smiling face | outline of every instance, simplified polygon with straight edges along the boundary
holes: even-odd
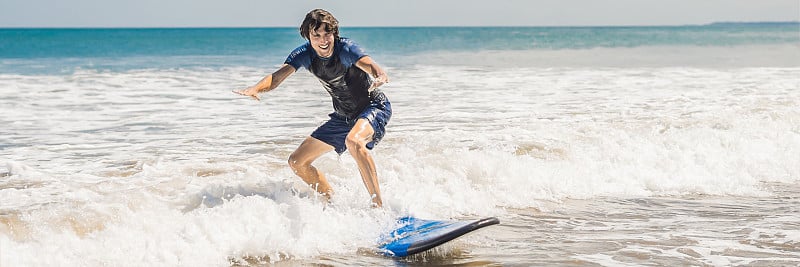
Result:
[[[308,39],[315,52],[322,57],[329,57],[333,54],[334,46],[334,42],[339,36],[338,22],[335,17],[327,11],[320,9],[315,9],[307,14],[300,28],[300,33],[304,38]]]
[[[333,54],[335,37],[334,33],[328,31],[324,25],[320,25],[317,29],[309,29],[309,39],[310,43],[314,50],[319,56],[324,57],[329,57]]]

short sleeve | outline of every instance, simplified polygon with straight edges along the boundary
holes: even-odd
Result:
[[[298,70],[302,67],[308,69],[310,65],[311,59],[310,43],[306,43],[298,47],[291,52],[287,58],[284,63],[292,66],[296,69],[294,70]]]
[[[352,40],[348,38],[341,38],[340,40],[342,47],[342,51],[340,55],[343,64],[347,66],[351,66],[363,57],[368,55],[362,47]]]

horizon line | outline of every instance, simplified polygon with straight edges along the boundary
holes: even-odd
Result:
[[[366,26],[339,26],[344,29],[351,28],[560,28],[579,28],[602,27],[674,27],[703,26],[747,24],[757,25],[758,24],[796,24],[800,25],[800,20],[796,21],[722,21],[700,24],[665,24],[611,25],[511,25],[429,25],[409,25],[405,26],[401,25],[382,26],[378,25]],[[0,26],[0,29],[266,29],[271,28],[275,29],[286,28],[297,28],[297,26],[14,26],[10,27]]]

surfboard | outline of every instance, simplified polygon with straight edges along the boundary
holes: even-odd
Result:
[[[491,217],[474,220],[455,221],[441,220],[426,220],[408,216],[399,218],[397,222],[399,227],[382,237],[379,248],[384,255],[392,257],[404,257],[429,250],[473,231],[492,225],[499,224],[498,218]]]

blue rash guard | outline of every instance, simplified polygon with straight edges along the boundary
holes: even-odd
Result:
[[[285,62],[296,69],[305,68],[318,78],[332,98],[334,112],[330,114],[330,119],[314,131],[311,136],[334,147],[337,153],[342,154],[347,148],[345,143],[346,137],[355,124],[356,120],[360,118],[366,119],[375,131],[371,141],[365,145],[370,150],[381,140],[385,133],[385,126],[392,115],[391,104],[383,93],[376,89],[370,92],[371,80],[368,74],[356,66],[356,62],[367,55],[361,47],[348,38],[337,38],[334,42],[334,50],[331,56],[327,58],[319,57],[308,42],[293,50]]]
[[[302,67],[308,69],[313,75],[317,77],[331,96],[335,112],[349,120],[355,119],[370,102],[370,95],[369,90],[371,83],[369,75],[355,65],[358,60],[367,55],[359,45],[347,38],[339,38],[334,41],[334,51],[330,57],[324,58],[317,55],[309,41],[294,50],[288,57],[285,62],[298,70]]]

